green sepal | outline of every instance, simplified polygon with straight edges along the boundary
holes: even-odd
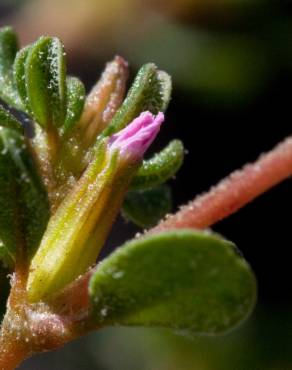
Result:
[[[59,39],[48,37],[41,37],[38,41],[29,48],[28,54],[25,60],[25,84],[26,94],[20,92],[22,97],[26,97],[24,103],[29,109],[35,121],[44,128],[51,124],[57,127],[63,125],[65,117],[66,95],[66,70],[64,52],[63,46]]]
[[[0,29],[0,98],[8,104],[18,108],[21,106],[17,91],[14,84],[13,77],[13,64],[18,48],[18,39],[16,34],[11,27],[4,27]]]
[[[164,184],[156,187],[144,190],[129,191],[123,203],[122,212],[125,218],[128,219],[137,225],[143,228],[148,228],[154,226],[171,211],[172,205],[172,196],[170,187]]]
[[[92,161],[82,176],[60,205],[50,220],[37,252],[31,262],[31,273],[29,274],[27,286],[28,297],[31,302],[48,299],[86,271],[95,261],[105,241],[108,232],[113,222],[111,202],[122,190],[113,184],[118,164],[118,152],[110,154],[107,149],[107,139],[101,141]],[[120,202],[118,206],[114,206],[114,211],[118,212],[120,208]],[[114,194],[112,188],[118,189]]]
[[[67,104],[65,122],[63,128],[63,132],[66,133],[70,131],[79,120],[83,111],[85,100],[86,93],[85,88],[82,82],[78,78],[72,77],[67,77]]]
[[[181,230],[148,236],[131,241],[112,253],[109,257],[99,264],[90,281],[89,289],[92,305],[92,319],[98,325],[121,325],[163,327],[181,330],[190,334],[212,334],[224,332],[236,326],[247,318],[255,304],[256,294],[256,284],[254,275],[246,262],[236,251],[233,244],[214,234],[190,230]]]
[[[170,99],[171,85],[171,79],[165,72],[161,73],[154,64],[150,63],[144,65],[139,71],[131,88],[128,93],[126,98],[108,126],[102,133],[103,138],[121,130],[137,117],[142,111],[149,111],[154,114],[156,114],[160,111],[164,111],[166,108]]]
[[[152,158],[148,160],[143,161],[142,165],[133,179],[131,185],[131,189],[144,189],[153,187],[163,183],[175,175],[182,165],[184,157],[184,148],[183,143],[179,140],[173,140],[161,151]]]
[[[24,137],[15,130],[4,128],[0,128],[0,202],[1,206],[0,211],[0,238],[2,245],[2,259],[7,266],[13,266],[15,257],[16,248],[21,243],[22,248],[25,245],[28,255],[32,256],[38,246],[44,231],[46,227],[49,216],[49,206],[46,192],[39,177]]]

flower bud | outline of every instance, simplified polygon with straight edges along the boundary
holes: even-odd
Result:
[[[156,117],[148,112],[144,112],[123,130],[109,138],[101,140],[97,146],[95,156],[82,176],[72,190],[66,197],[50,220],[40,246],[31,263],[27,287],[29,300],[33,302],[49,298],[76,278],[94,264],[108,234],[122,203],[133,176],[138,168],[145,152],[157,135],[164,117],[160,112]]]

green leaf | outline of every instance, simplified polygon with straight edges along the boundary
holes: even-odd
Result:
[[[165,215],[171,211],[172,205],[172,200],[171,189],[166,185],[161,185],[154,188],[143,190],[134,191],[130,191],[127,195],[123,204],[122,212],[125,217],[130,220],[134,223],[143,228],[148,228],[156,225]]]
[[[15,33],[11,27],[5,27],[0,29],[0,71],[1,75],[6,74],[11,72],[11,68],[13,64],[15,56],[17,52],[18,48],[18,41],[17,37]]]
[[[90,281],[89,290],[93,308],[93,317],[98,325],[136,325],[172,328],[195,334],[199,333],[210,334],[225,332],[242,322],[250,313],[254,305],[256,296],[256,284],[254,276],[249,266],[245,261],[236,251],[233,244],[212,233],[187,230],[181,230],[141,238],[127,243],[99,264]]]
[[[172,140],[168,145],[168,146],[158,153],[152,158],[148,160],[144,160],[142,165],[138,171],[131,184],[131,189],[144,189],[156,186],[165,182],[176,174],[176,173],[180,168],[183,162],[184,156],[184,150],[183,143],[179,140]]]
[[[65,116],[66,94],[66,70],[64,52],[63,46],[59,39],[48,37],[41,37],[29,50],[25,63],[25,83],[27,99],[28,104],[33,117],[37,123],[44,127],[52,124],[57,127],[61,126],[64,122]],[[26,96],[23,93],[21,95]]]
[[[79,120],[83,111],[85,100],[86,93],[85,88],[82,82],[78,78],[72,77],[67,77],[67,103],[66,116],[64,126],[64,133],[70,131]]]
[[[124,102],[115,115],[107,128],[103,131],[102,136],[108,136],[119,131],[126,126],[142,112],[145,111],[149,111],[154,114],[156,114],[160,111],[164,111],[168,104],[170,98],[171,86],[171,81],[169,76],[164,72],[158,71],[156,66],[151,63],[144,65],[139,71],[133,84]]]
[[[40,241],[47,224],[49,216],[49,206],[46,192],[36,170],[30,153],[26,146],[26,142],[24,137],[16,131],[6,128],[0,128],[0,230],[0,235],[2,254],[1,258],[7,266],[12,266],[14,262],[16,247],[19,243],[24,241],[30,255],[34,253]]]
[[[28,114],[31,114],[30,108],[28,102],[27,92],[26,87],[25,70],[25,66],[27,58],[32,47],[32,45],[29,45],[24,48],[21,49],[16,55],[14,63],[13,68],[14,79],[15,85],[18,91],[18,94],[22,102],[23,106]]]
[[[172,81],[170,75],[164,71],[159,70],[157,73],[157,78],[160,84],[161,104],[160,110],[164,112],[167,110],[169,103],[171,99],[172,87]]]
[[[18,41],[17,37],[15,33],[11,27],[5,27],[0,29],[0,96],[6,103],[10,104],[15,107],[19,107],[20,101],[16,90],[13,81],[13,70],[12,66],[18,49]]]
[[[12,129],[17,131],[21,133],[23,131],[22,128],[21,123],[13,116],[2,106],[0,104],[0,127],[4,127]]]

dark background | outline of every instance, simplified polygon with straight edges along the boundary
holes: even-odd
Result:
[[[257,158],[260,153],[267,151],[292,132],[291,113],[292,51],[292,3],[288,1],[246,0],[149,1],[127,0],[115,2],[110,0],[68,1],[0,1],[1,24],[14,24],[23,43],[30,42],[43,33],[60,36],[67,46],[69,71],[83,79],[89,88],[95,81],[107,60],[118,53],[130,61],[133,76],[141,64],[152,61],[173,76],[174,92],[162,133],[154,149],[158,149],[174,137],[182,138],[188,151],[184,165],[172,183],[175,206],[185,203],[196,195],[206,190],[232,171]],[[164,331],[148,329],[108,329],[92,335],[53,354],[39,356],[23,365],[21,369],[82,369],[129,370],[134,369],[157,370],[171,369],[194,370],[285,370],[292,369],[292,307],[290,250],[292,245],[291,225],[292,181],[287,180],[228,219],[214,226],[215,230],[236,243],[253,268],[258,279],[259,297],[257,309],[251,319],[234,333],[218,338],[183,338]],[[136,232],[136,228],[119,219],[108,244],[108,251]]]

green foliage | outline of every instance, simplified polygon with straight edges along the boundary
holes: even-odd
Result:
[[[61,127],[63,132],[69,132],[80,117],[84,106],[85,96],[85,89],[81,81],[74,77],[66,77],[66,65],[64,48],[61,42],[58,38],[46,37],[42,37],[34,43],[20,50],[17,54],[14,63],[14,78],[17,89],[23,105],[26,111],[38,124],[44,128],[48,128],[52,125],[58,128]]]
[[[13,79],[13,65],[14,59],[18,49],[18,42],[17,37],[15,33],[11,27],[4,27],[0,29],[0,97],[6,102],[18,108],[21,106],[15,87]]]
[[[75,123],[80,119],[84,106],[86,93],[85,88],[82,82],[78,78],[72,77],[67,77],[67,106],[65,122],[63,128],[65,133],[71,130]]]
[[[13,68],[13,72],[15,85],[17,89],[19,97],[22,102],[23,109],[29,112],[29,107],[26,89],[25,68],[25,63],[32,46],[28,45],[17,52],[14,62]]]
[[[107,137],[121,130],[144,111],[150,111],[153,115],[166,110],[171,96],[171,77],[150,63],[141,68],[126,98],[108,125],[97,139],[96,152],[84,144],[82,135],[89,135],[90,144],[96,139],[98,130],[92,133],[81,119],[77,130],[71,130],[82,116],[86,96],[84,85],[76,77],[67,77],[64,48],[60,40],[52,37],[42,37],[32,44],[18,51],[17,37],[11,28],[2,28],[0,32],[0,97],[7,103],[27,113],[39,127],[34,126],[36,135],[31,141],[26,137],[22,126],[15,117],[0,106],[0,264],[9,270],[13,268],[17,250],[24,248],[31,264],[26,288],[29,302],[37,302],[50,299],[94,264],[123,201],[126,191],[130,188],[123,205],[123,214],[141,227],[152,227],[171,210],[172,201],[170,188],[164,183],[176,174],[183,162],[184,148],[180,140],[174,140],[152,158],[144,161],[138,171],[139,163],[120,165],[118,152],[110,153]],[[248,265],[236,251],[233,244],[214,234],[188,230],[182,230],[146,236],[127,243],[98,265],[89,285],[94,325],[138,325],[166,327],[196,333],[214,334],[226,331],[243,321],[252,309],[256,294],[255,279]],[[104,80],[103,103],[98,107],[90,106],[89,113],[102,117],[111,104],[103,104],[112,94]],[[3,268],[0,272],[0,293],[6,297],[9,285]],[[117,90],[116,106],[120,105],[121,91]],[[51,220],[47,191],[51,202],[52,215]]]
[[[41,37],[29,50],[26,58],[24,67],[25,73],[26,100],[30,111],[33,117],[41,126],[45,127],[51,124],[57,127],[63,125],[65,114],[66,92],[66,82],[65,78],[66,74],[65,62],[63,46],[57,38],[45,37]]]
[[[122,212],[125,217],[130,220],[134,223],[143,228],[147,228],[156,225],[165,215],[171,211],[172,205],[172,199],[171,190],[168,186],[164,184],[156,187],[144,190],[138,190],[130,191],[127,195],[123,204]]]
[[[143,111],[149,111],[154,114],[164,110],[167,106],[170,99],[171,87],[171,80],[169,75],[164,72],[162,74],[153,63],[149,63],[144,65],[139,71],[133,84],[124,102],[113,118],[111,122],[105,130],[103,131],[102,136],[108,136],[119,131],[126,126]]]
[[[0,105],[0,127],[4,127],[12,129],[21,133],[23,130],[21,125],[20,122],[9,113],[8,113],[6,109]]]
[[[99,265],[91,279],[89,289],[93,307],[93,316],[97,323],[104,325],[136,325],[165,327],[195,333],[211,334],[224,332],[237,325],[248,316],[254,304],[256,295],[256,285],[254,276],[249,266],[236,251],[233,244],[214,234],[185,230],[144,237],[127,243],[116,251]]]
[[[162,184],[175,175],[180,168],[183,163],[184,155],[184,148],[182,142],[179,140],[172,140],[162,151],[158,153],[152,158],[148,160],[144,160],[141,167],[136,175],[133,180],[131,186],[132,189],[144,189]]]
[[[1,258],[6,265],[12,266],[14,262],[16,248],[24,237],[29,254],[33,254],[39,243],[47,223],[49,215],[49,207],[46,193],[37,172],[30,153],[27,147],[26,141],[22,134],[15,130],[0,126],[0,202],[1,206],[0,211],[0,224]]]
[[[172,199],[170,189],[166,186],[162,186],[165,182],[175,175],[182,165],[184,157],[184,148],[181,140],[173,140],[161,151],[148,160],[144,160],[140,168],[134,178],[131,184],[131,189],[126,198],[123,205],[123,213],[126,218],[141,227],[151,227],[158,223],[158,221],[171,211]]]

